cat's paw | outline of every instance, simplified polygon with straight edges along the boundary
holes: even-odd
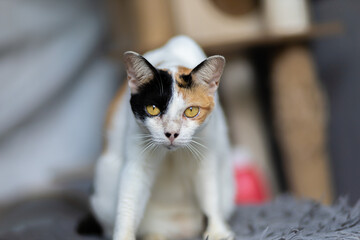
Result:
[[[232,231],[228,230],[223,230],[225,231],[206,231],[203,235],[203,240],[235,240],[235,235]]]
[[[159,234],[149,234],[145,235],[142,239],[143,240],[166,240],[166,237],[163,236]]]

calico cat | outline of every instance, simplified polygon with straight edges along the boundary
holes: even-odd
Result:
[[[205,229],[204,237],[210,240],[231,239],[235,237],[225,222],[234,210],[234,181],[229,153],[229,143],[224,115],[218,101],[217,90],[226,60],[221,56],[206,57],[200,47],[188,37],[179,36],[172,39],[163,47],[147,53],[143,56],[133,52],[125,52],[124,57],[127,73],[128,88],[123,88],[110,106],[106,132],[106,146],[97,163],[95,174],[94,193],[91,198],[91,206],[96,217],[103,227],[108,237],[117,240],[134,240],[137,236],[147,240],[164,239],[182,239],[196,237]],[[203,226],[205,217],[207,218],[207,226]]]

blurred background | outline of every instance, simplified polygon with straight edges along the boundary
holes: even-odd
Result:
[[[360,196],[360,83],[359,79],[360,39],[360,2],[356,0],[171,0],[109,0],[105,1],[95,0],[3,0],[0,4],[0,206],[31,196],[59,191],[81,181],[90,182],[93,165],[102,150],[103,125],[107,106],[125,77],[121,56],[124,51],[131,50],[141,53],[162,46],[170,37],[182,34],[190,36],[202,46],[207,54],[220,54],[226,57],[227,63],[220,90],[221,101],[225,109],[234,148],[233,156],[236,162],[236,171],[240,192],[236,199],[240,203],[257,203],[271,199],[278,194],[285,192],[330,203],[339,196],[347,195],[353,204]]]

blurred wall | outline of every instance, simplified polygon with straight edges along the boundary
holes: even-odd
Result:
[[[31,194],[56,189],[72,179],[80,178],[84,168],[89,168],[101,151],[102,131],[105,112],[118,84],[119,67],[107,59],[105,48],[108,32],[107,16],[103,4],[100,0],[49,0],[45,1],[31,0],[0,0],[0,202],[19,198]]]
[[[329,148],[335,187],[337,195],[348,195],[352,203],[360,198],[360,185],[359,181],[360,175],[360,29],[359,25],[360,21],[360,0],[319,0],[313,2],[313,14],[315,22],[325,22],[337,20],[343,24],[344,28],[344,33],[334,37],[325,38],[314,41],[313,48],[320,78],[326,90],[329,104],[330,115],[329,116]]]

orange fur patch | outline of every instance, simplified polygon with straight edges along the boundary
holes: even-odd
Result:
[[[113,118],[115,114],[118,109],[118,107],[122,101],[124,95],[128,87],[128,82],[126,81],[125,80],[123,84],[121,87],[118,91],[113,99],[110,104],[108,108],[106,116],[104,129],[105,131],[110,128],[111,128]],[[104,139],[103,152],[105,152],[107,148],[107,140],[106,138]]]
[[[109,129],[111,126],[113,117],[118,108],[118,107],[121,102],[126,91],[128,87],[128,84],[126,80],[118,91],[113,99],[110,104],[107,111],[105,123],[105,129]]]
[[[111,127],[111,122],[115,113],[118,108],[118,107],[121,102],[126,91],[128,87],[128,84],[126,80],[118,91],[113,99],[110,104],[107,112],[105,124],[105,128],[107,129]]]
[[[179,66],[178,69],[177,74],[182,75],[183,74],[187,75],[191,73],[192,69],[190,69],[185,67]]]
[[[193,70],[185,67],[180,66],[175,74],[175,81],[176,81],[178,85],[185,86],[189,85],[188,84],[183,78],[182,76],[185,75],[189,75],[191,72]]]
[[[183,88],[178,88],[178,90],[183,97],[186,103],[190,106],[196,106],[200,107],[200,114],[192,120],[197,121],[200,123],[204,122],[208,115],[210,114],[214,107],[215,103],[214,104],[214,99],[212,96],[208,95],[208,91],[205,86],[197,85],[189,89]]]
[[[191,87],[187,88],[187,87],[180,87],[176,84],[176,89],[178,93],[182,95],[186,103],[190,106],[196,106],[200,107],[200,114],[192,120],[197,121],[201,124],[207,117],[213,109],[215,104],[213,96],[209,95],[208,87],[204,84],[198,84],[196,79],[193,78],[192,81]],[[183,80],[182,75],[189,75],[192,70],[184,67],[178,67],[178,71],[175,75],[175,81],[181,85],[186,86],[188,83]]]

